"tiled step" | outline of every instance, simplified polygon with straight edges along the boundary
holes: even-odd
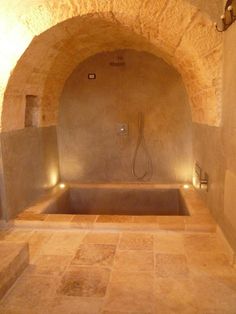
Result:
[[[26,267],[28,266],[29,262],[29,255],[28,244],[24,243],[15,243],[4,241],[0,241],[0,300],[7,291],[21,274]]]

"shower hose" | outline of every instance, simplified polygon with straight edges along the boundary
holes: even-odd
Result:
[[[133,175],[136,179],[141,181],[150,180],[153,174],[153,168],[152,161],[147,148],[144,135],[144,117],[143,113],[140,112],[138,115],[138,137],[137,142],[134,153],[132,163],[132,173]],[[137,160],[138,152],[142,147],[145,154],[146,159],[146,163],[145,168],[143,174],[139,175],[137,174],[136,169],[136,164]]]

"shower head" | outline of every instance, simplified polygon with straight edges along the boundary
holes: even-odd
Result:
[[[126,62],[125,64],[124,57],[119,55],[113,58],[115,59],[111,62],[110,61],[110,66],[117,66],[115,67],[125,66]]]

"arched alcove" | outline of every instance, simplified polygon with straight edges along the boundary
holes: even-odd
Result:
[[[49,3],[35,1],[25,13],[21,8],[8,23],[16,23],[18,32],[22,30],[22,44],[14,52],[10,49],[5,68],[6,77],[10,74],[9,81],[2,79],[1,88],[4,98],[2,112],[2,130],[6,131],[24,128],[25,100],[25,95],[38,95],[41,112],[39,126],[56,125],[57,116],[58,100],[65,81],[77,64],[88,57],[101,51],[129,48],[147,51],[161,57],[176,68],[181,74],[188,92],[192,113],[192,118],[194,122],[217,126],[221,124],[221,72],[222,36],[217,33],[211,20],[194,6],[183,0],[141,1],[91,1],[74,4],[70,1],[59,2],[53,1]],[[9,42],[15,36],[2,39]],[[10,10],[10,4],[5,6],[5,10]]]

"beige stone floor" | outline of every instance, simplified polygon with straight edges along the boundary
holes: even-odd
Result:
[[[43,313],[58,314],[62,313],[71,314],[116,314],[127,313],[140,314],[198,313],[207,314],[236,314],[236,269],[230,266],[223,251],[214,234],[185,233],[175,232],[141,233],[124,232],[114,233],[110,232],[33,230],[15,230],[0,233],[0,240],[9,241],[25,241],[29,243],[30,253],[30,264],[0,303],[0,314],[14,314]]]

